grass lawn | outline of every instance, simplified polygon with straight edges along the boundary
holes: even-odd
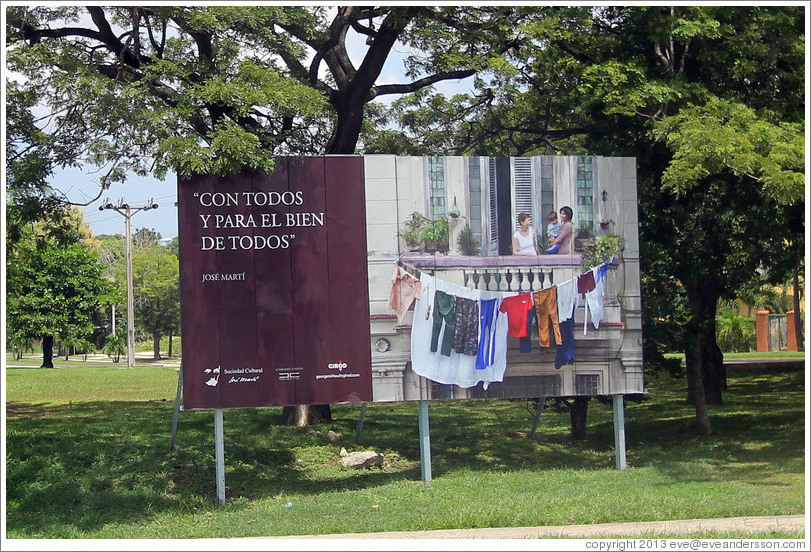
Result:
[[[357,404],[333,406],[334,421],[309,429],[278,426],[281,407],[225,410],[226,507],[216,502],[212,412],[182,412],[180,417],[176,450],[168,450],[177,377],[174,369],[147,365],[130,370],[108,367],[74,367],[50,370],[7,367],[7,538],[209,538],[547,525],[793,514],[805,512],[805,372],[761,373],[737,370],[730,374],[725,405],[710,408],[715,435],[700,439],[692,433],[693,409],[684,403],[686,380],[660,377],[648,381],[650,396],[626,403],[627,471],[614,470],[612,406],[592,399],[589,410],[588,442],[570,440],[568,411],[546,408],[535,441],[526,439],[534,413],[524,400],[487,400],[430,403],[433,482],[420,481],[417,403],[369,404],[360,446],[353,439],[360,408]],[[383,467],[356,471],[339,466],[340,447],[352,450],[374,449],[386,455]],[[343,436],[333,443],[324,436],[329,429]]]

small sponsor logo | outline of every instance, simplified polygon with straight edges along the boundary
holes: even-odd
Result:
[[[338,362],[328,364],[328,368],[331,370],[337,370],[340,372],[347,368],[348,366],[346,362],[340,361]]]
[[[210,387],[214,387],[218,386],[221,369],[219,365],[215,368],[208,368],[204,369],[204,373],[210,375],[209,379],[204,383]]]

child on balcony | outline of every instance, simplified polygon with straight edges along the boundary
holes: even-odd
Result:
[[[556,254],[560,247],[560,244],[554,244],[554,240],[558,237],[559,232],[562,225],[558,220],[556,211],[553,210],[548,213],[547,218],[549,222],[547,226],[547,239],[550,246],[546,251],[547,254]]]

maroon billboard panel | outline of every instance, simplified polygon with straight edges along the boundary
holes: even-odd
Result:
[[[200,176],[178,180],[179,239],[180,243],[184,410],[199,409],[372,401],[372,388],[363,158],[352,156],[279,158],[274,174],[245,173],[227,178]]]

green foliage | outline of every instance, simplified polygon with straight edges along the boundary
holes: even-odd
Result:
[[[17,340],[38,339],[46,335],[65,340],[89,338],[96,329],[104,308],[112,300],[111,287],[103,275],[103,269],[96,254],[79,245],[62,245],[46,243],[29,245],[18,249],[11,260],[15,269],[9,273],[7,303],[7,333]]]
[[[725,307],[720,310],[716,319],[716,328],[718,339],[718,343],[723,352],[747,352],[753,350],[756,344],[755,327],[755,318],[741,315],[735,310],[729,307]]]
[[[429,225],[430,220],[419,212],[413,211],[403,222],[403,230],[398,234],[406,243],[406,245],[411,246],[419,245],[422,242],[424,229]]]
[[[148,247],[140,249],[133,259],[133,286],[135,297],[135,313],[136,323],[140,329],[152,337],[154,342],[159,344],[162,336],[171,333],[179,333],[180,325],[179,264],[177,257],[155,242]],[[159,349],[155,353],[159,357]]]
[[[126,329],[122,326],[119,325],[116,329],[116,333],[111,333],[106,336],[102,351],[106,355],[111,358],[114,363],[119,363],[121,355],[126,354]]]
[[[274,156],[282,154],[354,153],[364,120],[364,107],[377,97],[415,92],[441,81],[464,78],[492,66],[508,71],[500,55],[509,48],[515,9],[507,7],[351,6],[156,6],[76,8],[13,6],[8,9],[8,69],[22,76],[14,86],[14,104],[24,107],[23,116],[37,103],[46,114],[39,124],[25,123],[42,134],[37,142],[47,144],[42,156],[21,157],[14,170],[46,174],[53,165],[93,165],[105,168],[102,185],[124,180],[129,172],[152,173],[161,179],[170,169],[184,176],[199,173],[225,176],[248,168],[259,171],[272,171]],[[382,69],[393,48],[409,51],[403,63],[409,76],[404,83],[380,84]],[[349,32],[368,36],[365,50],[356,42],[352,57],[346,55]]]
[[[466,224],[464,229],[459,234],[457,241],[459,247],[463,255],[474,256],[479,254],[479,249],[480,245],[479,241],[475,236],[472,229],[469,224]]]
[[[432,221],[423,229],[422,236],[423,241],[440,242],[447,242],[449,238],[449,222],[445,216],[442,216]]]
[[[59,202],[49,185],[48,180],[53,171],[53,164],[50,153],[51,149],[50,137],[37,126],[32,110],[39,100],[39,96],[36,91],[22,88],[17,82],[8,82],[6,90],[6,152],[5,165],[6,187],[6,245],[11,250],[24,236],[29,225],[47,218],[52,218],[58,214]]]
[[[654,136],[665,142],[673,152],[673,159],[662,175],[663,186],[682,194],[709,176],[729,171],[737,178],[754,181],[760,184],[766,197],[782,204],[792,204],[802,200],[805,192],[804,172],[805,142],[803,124],[773,122],[740,103],[711,98],[706,104],[699,106],[688,106],[675,115],[665,119],[657,125]]]
[[[620,235],[614,234],[596,236],[593,242],[585,244],[581,253],[582,257],[582,261],[581,266],[585,271],[600,265],[609,260],[615,255],[621,255],[624,245],[623,239]]]

